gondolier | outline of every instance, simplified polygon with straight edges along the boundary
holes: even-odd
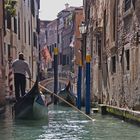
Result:
[[[23,96],[25,95],[26,81],[26,72],[28,75],[30,80],[31,78],[31,74],[30,69],[28,63],[24,60],[24,56],[23,53],[19,53],[19,58],[14,61],[13,60],[12,66],[14,73],[14,80],[15,92],[16,100],[19,100],[20,98],[20,92],[22,97]]]

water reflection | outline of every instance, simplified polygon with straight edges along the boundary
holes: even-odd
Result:
[[[12,113],[11,106],[7,106],[6,112],[5,116],[1,117],[0,120],[0,139],[5,140],[133,140],[139,140],[140,136],[139,127],[129,124],[120,120],[119,119],[108,116],[102,116],[99,114],[94,114],[95,121],[93,122],[89,120],[79,113],[71,108],[67,107],[67,108],[56,106],[50,106],[49,109],[49,121],[43,120],[14,120],[14,118],[12,118]]]

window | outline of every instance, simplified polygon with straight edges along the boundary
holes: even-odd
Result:
[[[62,59],[63,63],[63,66],[66,65],[66,55],[63,55],[63,61]]]
[[[46,39],[47,41],[48,37],[48,33],[49,32],[45,31]]]
[[[28,24],[28,37],[29,35],[28,40],[29,42],[28,42],[30,46],[30,23],[29,21]]]
[[[101,69],[101,37],[99,35],[97,38],[97,51],[99,59],[99,69]]]
[[[114,55],[111,59],[112,64],[111,62],[112,69],[112,73],[116,73],[116,57]]]
[[[70,42],[68,43],[73,43],[74,41],[73,40],[73,36],[72,36],[69,38]]]
[[[69,65],[69,56],[67,56],[67,65]]]
[[[8,44],[8,60],[11,56],[11,52],[10,51],[11,46],[12,45]]]
[[[58,33],[57,40],[58,45],[60,43],[59,38],[60,37]]]
[[[9,12],[7,12],[7,28],[10,29],[11,29],[11,16]]]
[[[35,47],[37,47],[37,37],[35,32],[33,32],[34,44]]]
[[[14,33],[17,33],[17,20],[14,16]]]
[[[36,17],[36,26],[37,24],[36,32],[39,33],[40,31],[40,21],[38,17],[38,14]]]
[[[131,6],[131,0],[125,0],[125,11],[127,11]]]
[[[34,17],[35,15],[35,7],[34,0],[31,0],[31,12]]]
[[[103,22],[104,34],[104,47],[106,47],[106,32],[107,20],[106,10],[104,10],[104,17]]]
[[[87,19],[90,19],[90,8],[88,6],[87,13]]]
[[[25,44],[26,42],[26,20],[24,23],[24,34]]]
[[[6,54],[6,43],[4,43],[4,54]]]
[[[116,29],[116,8],[117,4],[116,6],[116,0],[115,0],[113,12],[113,39],[115,42]]]
[[[20,14],[18,12],[18,39],[20,39]]]
[[[126,61],[126,70],[129,70],[130,68],[130,59],[129,61],[130,56],[128,55],[130,55],[129,50],[127,50],[125,51]]]
[[[58,53],[60,54],[60,64],[62,64],[62,59],[63,61],[62,57],[62,53]]]

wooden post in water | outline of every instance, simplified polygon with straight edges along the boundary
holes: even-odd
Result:
[[[90,64],[91,56],[88,54],[86,57],[86,102],[85,100],[86,106],[86,114],[90,114]]]
[[[58,47],[54,47],[54,93],[57,94],[58,88]],[[57,99],[54,95],[54,104],[57,104]]]
[[[82,62],[81,59],[79,64],[78,71],[78,75],[77,88],[77,107],[80,111],[81,107],[81,85],[82,79],[81,81],[82,77]]]

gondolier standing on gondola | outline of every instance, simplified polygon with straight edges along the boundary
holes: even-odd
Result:
[[[19,100],[20,98],[20,92],[22,97],[23,96],[25,95],[26,81],[26,72],[28,75],[30,80],[31,78],[31,74],[29,66],[27,62],[25,61],[23,53],[19,53],[19,58],[13,61],[12,66],[14,73],[14,78],[15,94],[16,100]]]

